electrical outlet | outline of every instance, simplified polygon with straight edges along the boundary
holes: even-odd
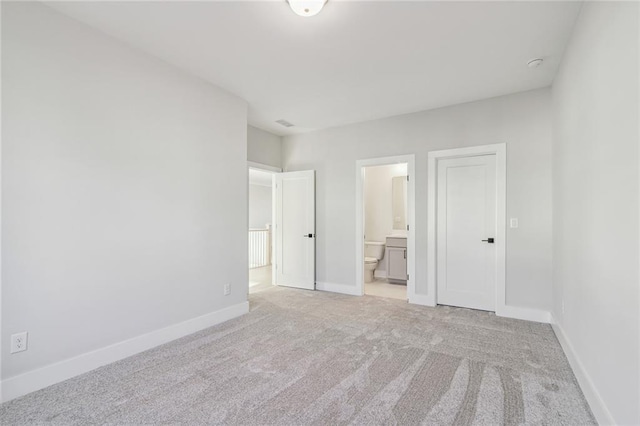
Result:
[[[18,333],[11,335],[11,348],[10,353],[15,353],[19,352],[26,351],[28,347],[28,332],[21,332],[23,333]]]
[[[230,284],[225,284],[224,289],[224,295],[229,295],[231,291],[230,288]]]

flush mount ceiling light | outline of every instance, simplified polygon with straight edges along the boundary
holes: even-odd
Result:
[[[313,16],[317,14],[321,11],[327,0],[287,0],[287,2],[291,8],[297,15],[307,17]]]

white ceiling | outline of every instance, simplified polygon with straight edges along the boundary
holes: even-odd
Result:
[[[296,16],[284,0],[277,1],[175,2],[52,2],[50,6],[232,92],[249,102],[249,124],[281,135],[290,134],[434,108],[548,86],[553,80],[563,51],[580,8],[580,2],[510,2],[360,1],[330,0],[320,14],[311,18]],[[546,58],[541,68],[529,69],[526,61],[536,57]],[[296,126],[288,129],[273,122],[283,118]]]

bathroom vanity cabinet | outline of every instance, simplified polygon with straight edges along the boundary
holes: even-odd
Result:
[[[407,239],[404,237],[386,237],[386,244],[387,274],[387,279],[392,282],[406,283],[407,279]]]

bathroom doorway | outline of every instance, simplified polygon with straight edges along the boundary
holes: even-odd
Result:
[[[415,294],[415,231],[412,225],[415,221],[414,200],[415,195],[413,178],[414,164],[414,155],[406,155],[357,161],[356,186],[357,199],[356,212],[356,259],[357,267],[356,274],[359,293],[373,296],[412,301]]]
[[[271,288],[273,284],[273,275],[274,237],[273,233],[274,213],[274,195],[273,178],[281,169],[265,165],[250,162],[248,166],[248,248],[248,259],[249,277],[248,292],[251,294]]]

